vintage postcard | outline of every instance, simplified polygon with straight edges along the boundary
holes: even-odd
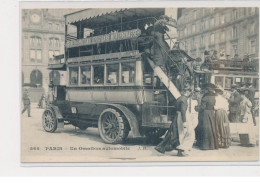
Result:
[[[58,9],[22,8],[20,13],[21,25],[21,73],[22,77],[21,118],[21,163],[32,163],[74,162],[78,163],[145,162],[259,162],[259,156],[259,68],[259,7],[185,7],[104,8]]]

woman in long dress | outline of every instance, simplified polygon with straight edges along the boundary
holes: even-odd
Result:
[[[183,91],[182,96],[178,98],[176,102],[176,106],[177,112],[173,112],[173,118],[172,123],[166,134],[165,138],[155,147],[155,151],[156,150],[161,153],[165,153],[165,151],[179,150],[178,151],[178,156],[184,156],[183,152],[190,147],[190,140],[191,136],[189,133],[191,129],[189,126],[188,122],[186,119],[186,115],[188,104],[187,99],[188,101],[188,97],[190,94],[190,90],[185,90],[187,91]],[[178,124],[177,120],[179,120],[183,123],[182,127],[186,128],[187,133],[183,136],[183,132],[179,131],[180,128],[183,131]],[[181,135],[182,139],[179,139]],[[181,143],[184,142],[184,144]]]
[[[196,129],[197,135],[197,144],[201,150],[211,150],[218,149],[217,130],[217,126],[215,121],[214,106],[216,102],[215,97],[214,90],[212,86],[208,86],[205,88],[206,92],[202,98],[201,103],[200,111],[199,115],[202,115],[199,119],[199,123]]]
[[[241,90],[240,93],[242,100],[240,103],[240,122],[242,122],[241,127],[238,129],[241,143],[244,146],[254,146],[256,145],[256,141],[254,125],[252,115],[251,113],[252,103],[246,98],[245,91]],[[247,138],[245,137],[246,135],[248,140],[244,140]]]
[[[230,134],[229,121],[227,113],[228,109],[228,101],[223,96],[224,93],[220,88],[215,90],[216,92],[216,103],[214,109],[215,107],[215,119],[217,127],[217,132],[218,146],[221,148],[228,148],[231,144],[231,138]]]

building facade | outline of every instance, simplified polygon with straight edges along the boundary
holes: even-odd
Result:
[[[58,85],[60,77],[60,72],[53,72],[47,69],[49,61],[53,60],[53,55],[58,55],[64,53],[64,39],[65,25],[64,14],[70,13],[77,10],[68,9],[64,10],[65,9],[23,9],[22,12],[21,23],[22,21],[22,39],[21,37],[22,49],[21,55],[22,61],[22,84],[29,84],[37,86],[37,89],[32,89],[31,95],[32,101],[37,101],[41,94],[48,91],[48,87],[50,80],[54,80]]]
[[[246,54],[253,58],[259,56],[258,49],[259,51],[259,9],[254,7],[247,7],[245,8],[185,8],[178,11],[178,36],[180,43],[180,47],[193,57],[195,58],[200,57],[204,61],[204,50],[211,51],[215,50],[219,52],[223,52],[230,58],[238,57],[243,58]]]

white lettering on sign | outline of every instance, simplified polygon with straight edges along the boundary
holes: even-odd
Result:
[[[71,47],[76,47],[85,45],[89,45],[94,44],[108,42],[120,40],[129,39],[137,37],[141,35],[141,30],[139,29],[132,29],[134,30],[130,30],[121,32],[115,32],[103,35],[97,36],[81,39],[73,40],[69,41],[66,43],[66,47],[70,48]]]

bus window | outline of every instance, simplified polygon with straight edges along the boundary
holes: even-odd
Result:
[[[70,68],[69,69],[69,75],[70,77],[69,76],[70,85],[77,85],[78,83],[78,67],[72,67]]]
[[[240,77],[236,77],[235,79],[235,83],[236,85],[241,86],[242,80],[242,78]]]
[[[118,84],[119,67],[119,66],[118,62],[117,64],[107,64],[106,67],[107,70],[106,75],[107,73],[106,79],[106,83],[109,84]]]
[[[256,87],[254,88],[258,90],[259,88],[259,79],[257,78],[253,78],[253,86]]]
[[[246,84],[251,82],[251,78],[246,78],[245,76],[244,81],[245,85]]]
[[[225,88],[231,88],[231,86],[233,83],[233,78],[231,77],[225,77]]]
[[[81,69],[81,82],[79,83],[84,84],[90,84],[91,78],[91,66],[82,66]]]
[[[104,65],[95,65],[97,66],[93,66],[93,72],[94,70],[93,77],[93,83],[96,84],[104,84]]]
[[[123,84],[134,83],[135,75],[135,62],[130,62],[132,63],[128,62],[130,63],[123,63],[121,64],[122,72],[121,71],[122,75],[121,77],[122,81]]]
[[[215,84],[220,86],[223,87],[223,81],[224,77],[222,76],[216,76],[215,79]]]

